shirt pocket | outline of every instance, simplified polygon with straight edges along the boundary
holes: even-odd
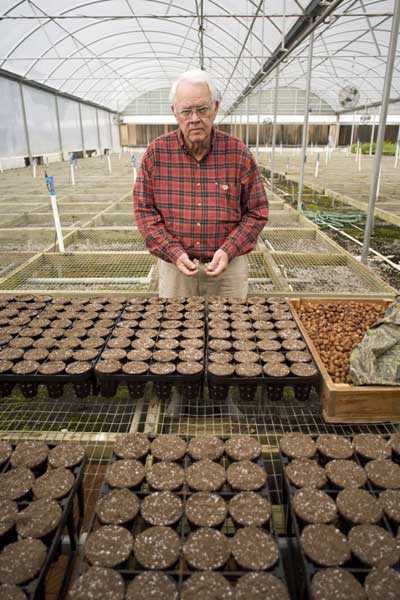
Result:
[[[238,223],[241,219],[241,188],[240,184],[234,183],[230,183],[218,182],[216,191],[217,201],[221,214],[221,220],[228,222],[233,222]]]

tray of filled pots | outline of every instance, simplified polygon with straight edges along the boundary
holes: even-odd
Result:
[[[105,396],[113,396],[119,384],[126,384],[132,398],[140,398],[143,394],[147,382],[152,381],[157,395],[161,398],[168,398],[173,385],[182,385],[186,398],[194,398],[198,396],[202,387],[204,370],[205,307],[203,298],[197,296],[183,299],[179,298],[169,299],[157,298],[133,298],[128,302],[119,318],[95,368],[96,377],[101,394]]]
[[[7,372],[9,365],[2,356],[2,352],[14,338],[31,330],[31,323],[38,319],[40,314],[52,299],[50,296],[36,296],[26,295],[11,296],[0,299],[0,373]],[[7,395],[12,391],[14,384],[10,382],[0,382],[0,397]]]
[[[120,314],[124,305],[118,301],[104,298],[84,299],[74,299],[58,297],[45,307],[40,314],[31,320],[28,327],[21,329],[18,335],[7,343],[0,353],[0,387],[3,386],[3,392],[18,384],[24,396],[30,398],[37,395],[39,383],[45,385],[50,397],[55,398],[62,396],[64,384],[72,384],[77,397],[84,397],[92,393],[94,381],[94,365],[107,341],[115,321]]]
[[[78,575],[67,596],[70,600],[87,597],[88,589],[107,590],[112,598],[147,599],[152,597],[183,599],[206,597],[245,599],[260,597],[268,591],[281,600],[290,598],[272,514],[272,506],[266,469],[257,440],[249,436],[235,436],[225,439],[212,436],[185,438],[173,434],[154,436],[134,433],[120,439],[115,445],[90,525]]]
[[[284,490],[287,507],[287,520],[288,534],[294,536],[292,549],[300,559],[304,584],[304,597],[311,600],[351,598],[357,599],[376,598],[400,598],[400,434],[384,435],[362,433],[352,436],[342,436],[335,434],[323,434],[316,436],[293,432],[284,435],[280,441],[280,455],[284,477]]]
[[[68,553],[65,575],[65,583],[67,583],[71,572],[73,555],[77,548],[79,533],[83,517],[83,477],[86,460],[85,449],[79,444],[71,442],[52,445],[37,441],[19,441],[15,445],[0,439],[0,598],[42,600],[45,596],[45,579],[50,566],[56,561],[62,552]]]
[[[304,340],[292,316],[290,307],[284,299],[257,297],[249,297],[247,301],[241,302],[224,298],[210,298],[208,303],[207,378],[211,397],[218,398],[226,396],[230,385],[237,386],[242,399],[253,400],[258,385],[267,388],[269,397],[274,400],[281,400],[284,387],[291,386],[298,400],[307,400],[312,387],[319,387],[320,375]]]

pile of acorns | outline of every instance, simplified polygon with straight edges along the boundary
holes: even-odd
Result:
[[[382,306],[371,303],[354,302],[324,303],[315,304],[306,302],[296,309],[305,327],[319,354],[324,365],[332,379],[336,383],[352,383],[349,373],[349,358],[352,351],[361,341],[368,329],[378,320],[383,317],[386,309]]]

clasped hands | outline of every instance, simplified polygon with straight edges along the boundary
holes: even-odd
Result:
[[[205,263],[204,268],[205,274],[211,277],[216,277],[225,271],[228,265],[229,260],[228,255],[224,250],[218,249],[214,254],[212,259],[209,263]],[[176,266],[181,272],[190,277],[196,275],[199,269],[199,263],[198,259],[190,260],[189,256],[184,252],[176,261]]]

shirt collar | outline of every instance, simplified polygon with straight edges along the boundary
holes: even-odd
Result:
[[[212,152],[216,138],[217,137],[215,128],[213,125],[210,136],[210,146],[209,150],[205,156],[204,159],[209,154]],[[177,132],[178,138],[179,143],[181,147],[185,152],[189,153],[187,147],[186,148],[184,137],[181,130],[178,128]]]

